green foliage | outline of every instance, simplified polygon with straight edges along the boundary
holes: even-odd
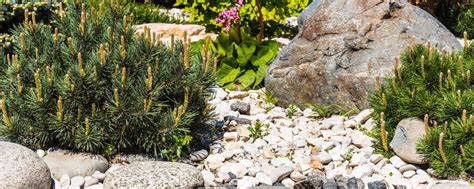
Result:
[[[184,21],[170,17],[159,11],[164,8],[160,6],[148,3],[144,4],[134,3],[127,3],[124,7],[124,11],[125,11],[127,15],[129,15],[133,16],[133,24],[154,23],[184,23]]]
[[[28,24],[22,25],[13,32],[15,55],[7,57],[8,63],[1,63],[0,81],[3,94],[0,101],[2,116],[0,130],[9,140],[33,148],[43,148],[53,146],[78,151],[97,153],[117,152],[130,153],[146,153],[169,159],[175,159],[187,152],[192,140],[201,133],[211,130],[205,123],[209,117],[206,99],[209,95],[209,87],[214,85],[213,73],[207,71],[198,52],[190,51],[189,44],[173,41],[168,47],[152,38],[149,30],[137,38],[128,18],[118,5],[113,4],[93,13],[88,5],[84,10],[80,5],[68,4],[66,12],[60,11],[50,26],[39,23],[32,23],[32,19],[26,20]]]
[[[242,8],[240,12],[240,25],[244,30],[248,30],[252,36],[256,36],[260,32],[259,23],[259,10],[261,10],[263,20],[265,28],[265,36],[271,38],[280,36],[284,37],[295,36],[297,29],[288,28],[281,24],[286,24],[286,18],[292,16],[296,16],[311,2],[308,0],[245,0]],[[177,0],[175,6],[185,5],[185,11],[191,14],[191,21],[197,23],[204,24],[209,31],[219,32],[221,27],[214,20],[222,10],[231,8],[235,4],[235,0],[208,0],[204,1],[200,0]],[[286,32],[291,31],[291,34]]]
[[[290,118],[292,118],[297,111],[298,113],[299,108],[295,105],[294,104],[290,104],[287,109],[287,116]]]
[[[415,45],[408,48],[401,56],[401,65],[395,59],[395,77],[386,79],[385,83],[377,89],[370,98],[370,102],[375,111],[373,117],[379,126],[375,130],[375,134],[374,138],[379,139],[376,145],[379,151],[381,146],[380,136],[380,131],[381,113],[384,113],[385,130],[388,134],[388,140],[389,142],[394,133],[397,124],[403,119],[413,117],[424,119],[425,114],[429,115],[429,119],[425,122],[437,123],[432,125],[429,133],[425,139],[419,150],[424,154],[431,166],[440,174],[444,176],[458,176],[465,170],[453,165],[459,165],[458,160],[453,158],[460,155],[455,146],[463,145],[468,146],[473,137],[464,137],[471,135],[466,131],[454,131],[450,128],[458,127],[455,121],[459,119],[465,110],[468,116],[474,112],[474,83],[471,74],[474,70],[474,43],[465,48],[462,52],[450,53],[444,50],[440,54],[437,47],[426,47],[422,45]],[[450,126],[446,132],[446,151],[448,162],[441,166],[439,164],[439,153],[429,150],[428,146],[437,147],[438,145],[437,136],[443,128],[444,122],[448,122]],[[465,164],[464,160],[461,164]]]
[[[264,101],[262,105],[261,103],[260,106],[264,108],[266,111],[267,112],[271,111],[271,109],[273,109],[275,105],[278,101],[278,99],[274,96],[272,92],[267,90],[261,89],[260,91],[260,95],[262,96]]]
[[[217,72],[217,79],[219,84],[230,90],[236,89],[241,90],[260,87],[266,73],[268,66],[278,54],[278,44],[274,41],[266,41],[260,42],[242,32],[237,32],[233,29],[228,33],[221,33],[210,49],[218,59],[220,65]]]
[[[472,137],[474,133],[474,128],[472,120],[465,122],[459,119],[449,123],[448,127],[437,127],[431,128],[427,136],[421,141],[417,147],[417,149],[429,162],[431,167],[435,169],[438,174],[443,177],[466,176],[463,174],[474,174],[474,138]],[[439,147],[440,137],[441,133],[443,133],[442,148]],[[443,156],[445,156],[446,160],[444,162]]]
[[[250,138],[253,138],[251,139],[256,140],[257,138],[261,138],[266,135],[265,130],[269,128],[269,124],[263,124],[260,122],[256,122],[254,126],[250,126],[248,129],[250,132]]]
[[[438,19],[442,23],[452,32],[457,36],[461,37],[464,31],[468,32],[470,36],[474,36],[474,27],[473,29],[474,18],[473,14],[474,10],[474,0],[439,0],[421,1],[417,4],[416,1],[418,0],[410,0],[412,3],[417,5],[428,12]]]

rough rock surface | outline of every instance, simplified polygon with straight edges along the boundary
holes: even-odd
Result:
[[[36,153],[29,149],[23,146],[17,144],[6,142],[0,142],[0,188],[26,188],[49,189],[51,186],[51,175],[49,170],[47,166]]]
[[[282,50],[280,54],[269,68],[265,81],[267,90],[271,90],[279,101],[280,105],[311,103],[324,104],[341,104],[348,107],[357,107],[362,110],[368,107],[367,99],[369,92],[373,89],[377,79],[392,74],[393,63],[392,59],[397,56],[412,43],[439,43],[439,47],[450,49],[452,45],[456,49],[461,49],[461,45],[453,35],[438,21],[426,12],[410,4],[405,0],[392,0],[390,4],[388,0],[316,0],[309,6],[312,10],[305,10],[299,18],[300,32],[286,48]]]
[[[409,118],[403,120],[399,122],[395,131],[394,137],[390,143],[390,146],[397,155],[402,159],[407,162],[415,164],[424,164],[425,162],[422,156],[416,152],[416,145],[418,141],[422,138],[425,133],[424,128],[424,124],[422,120],[415,118]]]
[[[109,168],[109,164],[107,160],[103,157],[99,155],[95,155],[84,153],[74,153],[67,151],[60,150],[58,151],[49,152],[43,159],[46,163],[51,171],[52,175],[57,179],[64,175],[69,175],[70,177],[79,176],[83,176],[83,177],[91,175],[96,171],[105,172]]]
[[[196,168],[190,165],[179,163],[154,161],[152,162],[139,162],[128,165],[113,171],[108,172],[104,182],[104,189],[117,188],[191,188],[203,186],[204,182],[200,171]]]

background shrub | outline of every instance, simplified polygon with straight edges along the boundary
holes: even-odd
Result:
[[[91,7],[69,3],[65,12],[61,9],[50,26],[36,23],[34,18],[30,18],[14,31],[15,54],[7,57],[0,74],[1,91],[5,91],[0,102],[2,110],[1,132],[14,142],[33,148],[43,148],[53,146],[79,151],[106,154],[113,151],[128,153],[142,152],[170,159],[176,159],[186,152],[194,138],[202,132],[208,132],[210,128],[204,123],[209,117],[206,101],[209,87],[213,85],[213,79],[208,60],[204,60],[185,43],[173,42],[168,45],[161,44],[148,31],[140,37],[136,37],[128,19],[117,5],[95,7],[93,12]]]
[[[311,2],[308,0],[244,0],[240,13],[240,25],[243,30],[248,31],[251,36],[256,36],[260,33],[259,17],[259,9],[261,11],[265,29],[264,33],[266,37],[272,38],[275,37],[285,37],[292,38],[298,32],[297,28],[286,27],[286,18],[292,16],[296,16]],[[208,31],[212,31],[218,33],[221,31],[221,27],[215,22],[215,19],[219,13],[234,6],[236,0],[209,0],[205,1],[197,0],[177,0],[175,6],[184,6],[185,11],[191,14],[190,22],[195,22],[199,24],[205,25]]]
[[[472,124],[462,120],[474,113],[474,85],[472,74],[474,70],[474,43],[459,53],[448,52],[444,50],[439,54],[437,46],[426,47],[422,45],[416,45],[408,48],[401,56],[401,63],[396,63],[394,71],[396,77],[387,79],[383,85],[371,96],[370,102],[375,111],[374,118],[379,125],[375,130],[373,134],[375,138],[380,139],[377,144],[377,150],[386,154],[388,149],[386,145],[394,134],[397,125],[402,119],[416,117],[424,119],[427,114],[426,123],[428,133],[418,151],[424,154],[431,166],[442,176],[458,176],[465,172],[472,172],[472,156],[466,155],[461,156],[460,146],[471,147],[474,142]],[[444,161],[438,148],[439,144],[439,136],[440,132],[444,132],[444,142],[442,142],[448,160]],[[384,113],[384,129],[380,126],[382,113]],[[443,161],[441,166],[439,161]]]

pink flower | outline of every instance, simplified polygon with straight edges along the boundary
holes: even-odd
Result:
[[[239,14],[239,10],[240,8],[243,4],[243,0],[237,0],[237,5],[228,10],[227,9],[221,12],[215,20],[215,22],[226,28],[226,31],[229,31],[232,26],[232,24],[234,24],[238,22],[240,18]]]

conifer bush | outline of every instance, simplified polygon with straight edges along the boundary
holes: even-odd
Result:
[[[146,153],[159,157],[174,159],[186,152],[195,137],[211,128],[204,123],[210,118],[206,101],[209,95],[209,87],[214,85],[214,79],[210,61],[190,48],[189,42],[182,43],[174,40],[169,44],[163,44],[147,29],[143,35],[136,36],[128,18],[117,5],[90,7],[79,4],[68,4],[66,11],[61,7],[50,26],[36,22],[34,15],[25,18],[24,24],[13,32],[14,39],[19,42],[15,44],[15,54],[6,56],[7,63],[1,64],[0,83],[2,94],[0,102],[2,117],[0,130],[8,139],[32,148],[41,148],[53,146],[78,151],[106,154],[113,151],[127,153]]]
[[[472,114],[474,113],[474,83],[472,74],[474,70],[474,44],[467,45],[467,33],[465,33],[465,48],[460,52],[449,51],[444,49],[439,53],[437,45],[414,45],[408,48],[401,56],[401,62],[395,58],[394,77],[386,79],[383,85],[378,85],[376,91],[370,98],[370,102],[375,111],[373,116],[379,125],[373,132],[374,137],[380,141],[376,144],[378,151],[387,154],[391,154],[388,144],[394,135],[397,124],[404,118],[417,117],[423,120],[426,134],[422,141],[419,141],[417,149],[426,159],[429,164],[442,177],[457,177],[468,173],[472,174],[474,170],[474,130]]]

